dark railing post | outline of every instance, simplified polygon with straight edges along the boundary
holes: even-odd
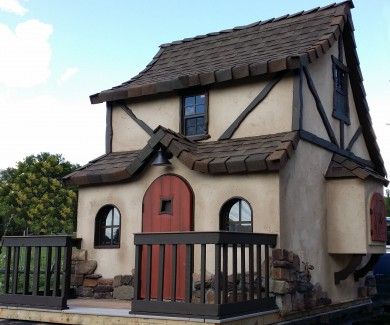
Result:
[[[245,244],[241,244],[241,277],[240,281],[241,287],[241,300],[244,301],[246,300],[246,283],[245,264]]]
[[[71,266],[71,262],[72,248],[70,240],[67,240],[66,246],[64,249],[64,267],[61,285],[61,296],[64,297],[68,297],[69,293],[70,286]]]
[[[24,263],[24,285],[23,294],[27,295],[28,293],[29,295],[29,283],[30,273],[31,255],[31,247],[26,247],[25,249],[26,251]]]
[[[232,256],[233,264],[233,302],[237,302],[237,244],[233,244],[233,252]]]
[[[20,247],[14,247],[14,253],[13,272],[13,284],[12,293],[16,294],[17,293],[18,285],[19,265],[19,261]]]
[[[215,304],[220,304],[221,302],[220,282],[221,261],[221,244],[215,244],[215,273],[214,277],[215,285]]]
[[[263,246],[265,247],[265,289],[266,297],[269,297],[269,261],[269,246],[267,245]]]
[[[158,284],[158,288],[157,299],[158,301],[162,301],[163,300],[164,284],[164,273],[165,253],[165,246],[164,244],[160,244],[159,247],[159,265]]]
[[[177,261],[177,244],[172,244],[172,268],[171,287],[171,301],[176,301],[176,279]]]
[[[151,294],[151,277],[152,249],[152,245],[147,245],[146,248],[146,275],[145,294],[145,298],[148,300],[150,300]],[[142,252],[144,251],[142,248]]]
[[[34,265],[33,284],[33,295],[38,295],[39,287],[40,269],[40,257],[41,247],[35,247],[34,254]]]
[[[11,247],[6,247],[5,267],[5,276],[4,287],[4,291],[5,293],[9,293],[10,272],[11,256]]]
[[[249,246],[249,300],[253,300],[254,298],[254,253],[253,246],[251,243]]]
[[[46,261],[45,276],[45,285],[44,294],[45,296],[49,296],[51,294],[50,290],[51,270],[52,265],[51,262],[51,257],[52,247],[47,247]]]
[[[262,257],[261,250],[261,245],[257,245],[257,255],[256,259],[257,263],[257,284],[256,282],[257,288],[257,299],[261,299],[262,297],[262,279],[261,260],[261,255]]]
[[[223,244],[223,303],[227,303],[228,301],[228,246],[227,244]]]
[[[203,305],[205,302],[205,291],[206,265],[206,244],[202,244],[201,247],[201,280],[200,278],[201,284],[200,301]]]
[[[192,301],[192,296],[193,268],[193,247],[191,244],[187,244],[186,247],[186,284],[185,297],[185,301],[188,303]]]
[[[140,277],[141,257],[141,245],[135,245],[135,265],[134,278],[135,276],[134,283],[134,300],[139,300],[140,296]]]
[[[61,265],[61,247],[55,247],[54,252],[54,274],[53,291],[52,295],[54,296],[58,296],[59,290],[60,281]]]

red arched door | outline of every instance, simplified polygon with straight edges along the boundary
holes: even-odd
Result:
[[[142,232],[174,232],[189,231],[193,230],[193,193],[187,182],[180,177],[175,175],[163,175],[154,180],[145,193],[143,203]],[[185,291],[185,247],[182,245],[178,245],[177,252],[176,287],[176,300],[183,300]],[[167,245],[165,250],[164,271],[164,289],[163,293],[164,299],[171,299],[171,293],[172,257],[171,245]],[[159,256],[159,247],[155,244],[152,249],[150,297],[155,299],[157,296]],[[144,246],[141,270],[141,297],[145,297],[146,289],[146,249]]]

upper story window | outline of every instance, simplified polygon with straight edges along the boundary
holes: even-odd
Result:
[[[183,96],[182,105],[182,132],[185,136],[195,138],[200,138],[206,136],[208,131],[207,128],[207,97],[205,93],[200,94]]]
[[[334,95],[333,96],[333,116],[338,119],[343,121],[348,124],[350,123],[349,118],[348,95],[348,78],[347,67],[340,61],[336,58],[332,56],[333,66]]]
[[[233,198],[225,202],[221,209],[220,214],[220,229],[225,231],[246,232],[253,232],[252,217],[252,210],[249,204],[246,200],[239,198]]]
[[[95,237],[94,241],[95,247],[100,247],[115,248],[119,247],[120,243],[120,215],[119,211],[115,206],[111,205],[106,205],[99,210],[96,217],[95,224]]]

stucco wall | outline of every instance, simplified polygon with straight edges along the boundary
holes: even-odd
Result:
[[[236,131],[233,138],[277,133],[291,130],[292,118],[292,102],[293,80],[291,76],[287,75],[275,86],[264,100],[251,113]],[[207,141],[217,140],[247,106],[260,92],[269,81],[265,80],[227,87],[210,89],[208,93],[209,109],[208,129],[210,137]],[[166,97],[128,104],[136,116],[147,124],[153,129],[160,125],[179,132],[180,126],[180,114],[181,104],[180,96],[166,96]],[[113,151],[123,151],[140,149],[146,144],[149,138],[148,134],[141,128],[119,107],[114,105],[112,118],[113,134]]]
[[[224,202],[231,197],[238,196],[245,198],[251,205],[253,210],[253,228],[254,232],[272,233],[279,234],[279,178],[277,174],[238,175],[222,176],[211,176],[192,171],[183,166],[180,162],[173,158],[171,168],[165,167],[150,167],[134,182],[123,184],[84,188],[80,189],[79,196],[77,236],[82,237],[82,247],[87,249],[89,258],[98,260],[98,268],[96,272],[100,273],[107,277],[129,273],[134,266],[134,256],[133,233],[141,231],[142,211],[142,204],[143,196],[149,185],[159,176],[166,173],[173,173],[183,176],[191,185],[195,194],[194,225],[195,231],[219,230],[219,211]],[[95,215],[101,207],[110,203],[116,205],[121,213],[121,247],[117,249],[93,249]]]
[[[337,140],[340,144],[340,122],[332,116],[333,108],[333,88],[332,55],[338,58],[338,46],[336,41],[331,49],[314,63],[309,65],[308,69],[327,116]],[[316,107],[315,102],[304,78],[303,83],[303,129],[312,133],[324,139],[329,140],[327,133]],[[350,121],[350,125],[344,125],[344,142],[346,147],[360,125],[357,114],[351,87],[348,80],[348,97]],[[354,145],[351,151],[359,157],[369,160],[370,158],[362,135]]]

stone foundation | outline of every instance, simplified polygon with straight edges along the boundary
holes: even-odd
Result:
[[[315,268],[307,263],[301,262],[299,256],[289,251],[282,249],[274,249],[272,253],[272,267],[270,283],[270,291],[274,293],[276,299],[276,303],[282,316],[295,311],[299,311],[308,310],[318,306],[328,305],[332,303],[326,292],[323,291],[320,283],[312,284],[310,271]]]
[[[111,279],[102,278],[102,275],[94,273],[97,267],[97,262],[93,260],[88,260],[86,250],[73,249],[72,254],[72,263],[71,286],[76,297],[103,299],[109,299],[132,300],[134,297],[134,290],[133,275],[118,275]]]

